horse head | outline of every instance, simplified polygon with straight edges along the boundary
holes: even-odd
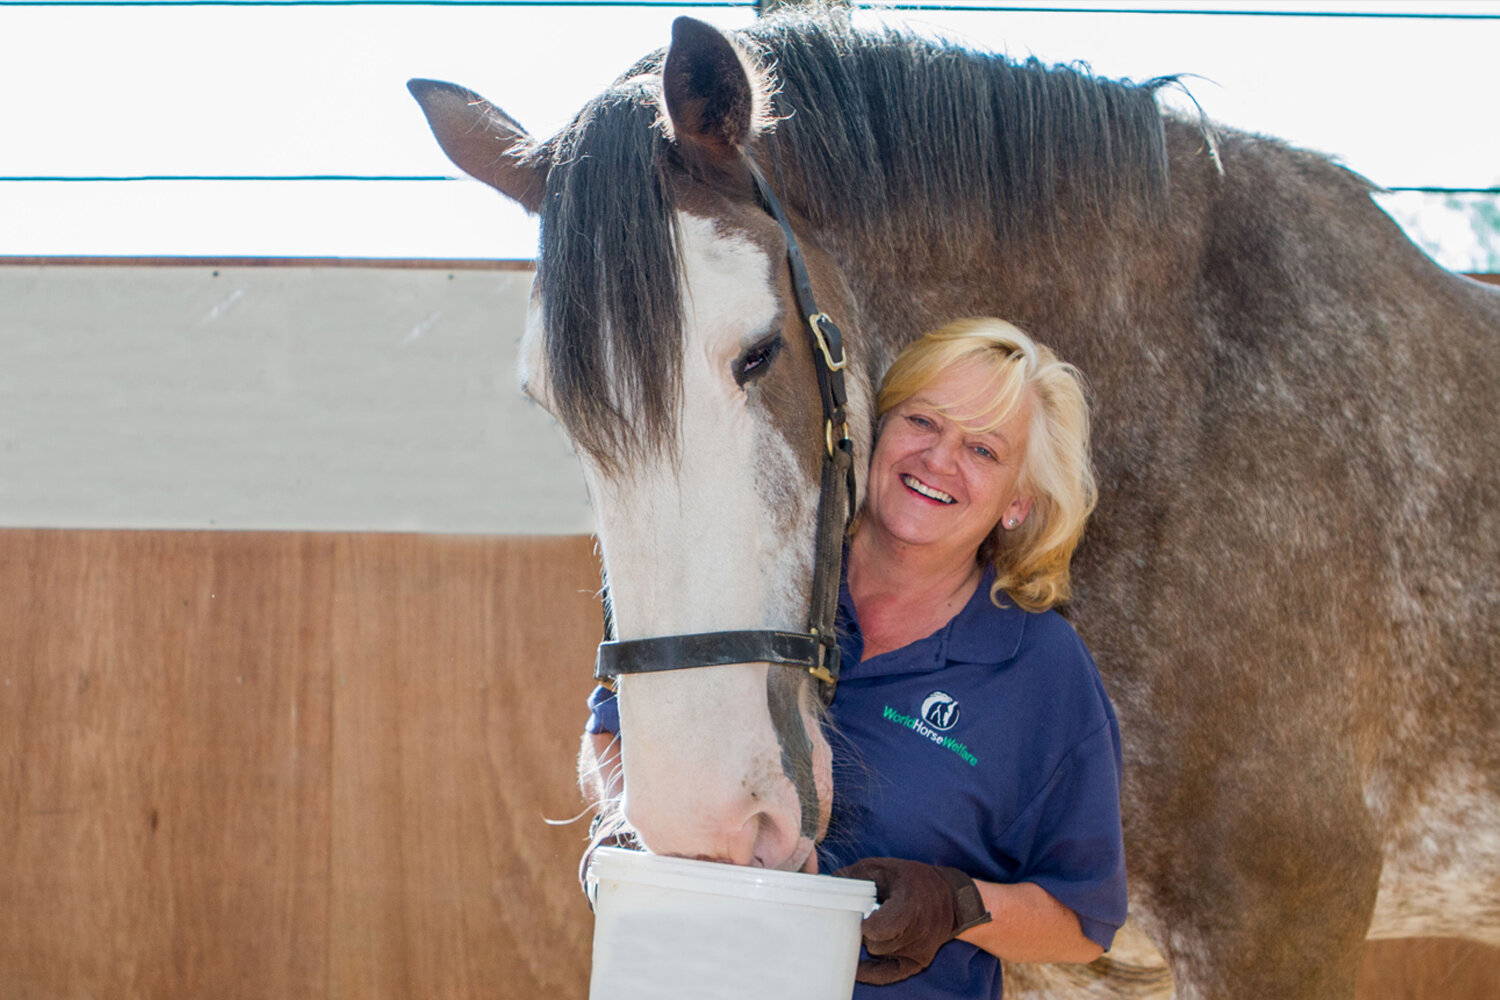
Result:
[[[769,123],[768,78],[750,55],[707,24],[679,18],[667,53],[645,60],[583,109],[556,137],[540,142],[482,97],[450,84],[414,80],[410,85],[440,144],[457,165],[541,217],[541,253],[521,362],[524,391],[557,417],[576,447],[595,512],[615,631],[621,639],[752,629],[807,629],[825,432],[813,356],[788,278],[784,232],[758,201],[747,160]],[[652,852],[784,868],[808,867],[827,820],[832,775],[816,690],[804,673],[764,661],[621,677],[625,816]],[[803,240],[803,250],[819,300],[848,325],[856,320],[836,268],[815,244]],[[856,453],[868,454],[870,396],[867,378],[853,377],[849,408]]]

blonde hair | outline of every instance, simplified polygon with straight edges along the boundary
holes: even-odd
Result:
[[[950,323],[908,344],[885,374],[877,401],[877,418],[882,424],[887,414],[959,364],[979,363],[994,376],[985,391],[990,398],[978,412],[996,408],[999,414],[991,426],[965,428],[981,432],[1002,424],[1030,401],[1031,409],[1026,450],[1018,482],[1019,489],[1033,500],[1030,512],[1019,527],[1007,531],[997,524],[978,551],[979,561],[992,563],[997,571],[990,597],[998,606],[1002,590],[1019,606],[1029,611],[1043,611],[1068,600],[1070,593],[1070,562],[1098,496],[1089,454],[1089,415],[1082,374],[1016,327],[996,318],[967,318]]]

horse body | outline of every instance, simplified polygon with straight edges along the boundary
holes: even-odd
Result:
[[[611,104],[594,105],[564,137],[536,144],[498,111],[457,90],[430,92],[422,103],[458,165],[543,213],[542,315],[531,367],[546,373],[547,400],[581,446],[621,635],[800,624],[810,566],[819,437],[811,371],[780,265],[785,247],[734,165],[742,147],[756,152],[793,213],[821,300],[847,332],[857,452],[868,457],[872,389],[902,343],[964,314],[1005,316],[1079,366],[1091,381],[1101,502],[1077,559],[1071,619],[1094,652],[1120,717],[1126,760],[1123,806],[1133,915],[1112,953],[1089,968],[1033,967],[1008,972],[1011,995],[1347,997],[1365,936],[1457,935],[1500,944],[1500,606],[1500,295],[1437,269],[1371,202],[1369,185],[1324,159],[1266,140],[1158,116],[1150,91],[1027,66],[997,85],[991,59],[791,20],[756,28],[744,47],[765,46],[779,76],[778,124],[767,132],[754,109],[768,89],[755,64],[706,26],[680,25],[666,62],[644,62],[611,100],[655,103],[662,87],[671,134],[649,136],[645,189],[682,250],[666,280],[676,317],[658,322],[637,287],[663,264],[610,258],[637,291],[610,292],[614,274],[579,273],[548,214],[609,151],[582,147]],[[826,820],[829,764],[804,685],[763,664],[630,679],[622,686],[627,812],[653,850],[796,868]],[[599,438],[600,412],[577,410],[579,332],[601,339],[613,364],[630,369],[630,337],[662,324],[678,357],[664,402],[609,380],[611,402],[637,424],[666,427],[657,443]],[[988,107],[938,122],[943,100]]]

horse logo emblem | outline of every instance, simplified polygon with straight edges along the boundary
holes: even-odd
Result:
[[[947,731],[957,723],[960,713],[959,703],[948,693],[941,691],[934,691],[923,701],[920,711],[921,718],[938,731]]]

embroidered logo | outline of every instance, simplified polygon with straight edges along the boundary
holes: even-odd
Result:
[[[977,766],[979,760],[964,744],[934,728],[921,718],[900,713],[890,706],[885,705],[882,714],[883,719],[911,730],[920,736],[955,754],[971,766]],[[952,710],[950,725],[957,719],[957,703],[944,693],[943,698],[949,698]],[[935,696],[943,693],[935,691],[928,699],[929,702]],[[924,706],[923,715],[927,711]]]
[[[921,718],[937,730],[945,732],[953,728],[959,719],[960,707],[957,701],[948,693],[941,691],[932,691],[922,703],[920,711]]]

